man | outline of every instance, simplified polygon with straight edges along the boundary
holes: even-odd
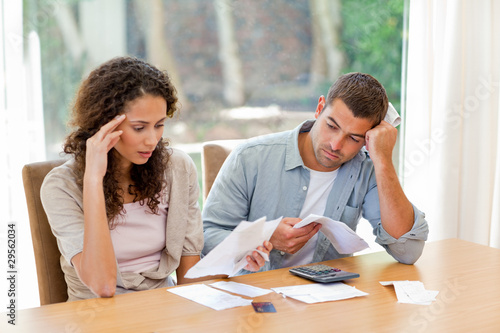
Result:
[[[335,250],[327,238],[320,231],[321,224],[313,223],[301,228],[292,227],[302,219],[313,213],[346,223],[354,231],[362,215],[371,223],[378,243],[399,262],[413,264],[421,255],[428,232],[424,214],[411,204],[401,188],[392,160],[392,151],[396,142],[397,130],[384,120],[389,102],[384,87],[372,76],[360,73],[350,73],[342,76],[331,86],[326,99],[321,95],[314,115],[316,119],[304,122],[294,130],[253,138],[237,148],[231,153],[221,169],[204,206],[203,215],[205,245],[203,253],[207,253],[223,240],[242,220],[253,221],[264,216],[269,220],[284,216],[270,240],[274,248],[263,270],[281,268],[344,257]]]

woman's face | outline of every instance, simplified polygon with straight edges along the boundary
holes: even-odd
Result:
[[[125,104],[125,109],[126,119],[115,129],[123,131],[120,139],[114,147],[124,168],[128,168],[133,164],[145,164],[151,156],[162,136],[167,112],[167,103],[163,97],[149,95],[145,95]]]

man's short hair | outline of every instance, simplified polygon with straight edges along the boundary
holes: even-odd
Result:
[[[381,83],[371,76],[372,75],[356,72],[341,75],[329,89],[326,101],[326,106],[332,105],[335,99],[341,99],[353,113],[354,117],[361,118],[365,118],[373,120],[375,125],[378,125],[384,118],[387,112],[388,104],[388,98],[385,90]]]

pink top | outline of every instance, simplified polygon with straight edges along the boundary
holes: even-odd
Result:
[[[166,245],[166,220],[168,203],[159,203],[159,215],[154,215],[145,203],[142,207],[139,202],[124,204],[125,215],[119,218],[115,228],[110,231],[116,258],[121,272],[129,272],[140,273],[158,267],[162,252]]]

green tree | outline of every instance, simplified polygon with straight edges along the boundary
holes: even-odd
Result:
[[[372,75],[384,85],[391,102],[399,111],[401,91],[401,77],[402,55],[404,0],[347,0],[342,2],[342,16],[343,20],[342,47],[347,57],[347,62],[343,72],[345,73],[354,71],[367,73]]]

